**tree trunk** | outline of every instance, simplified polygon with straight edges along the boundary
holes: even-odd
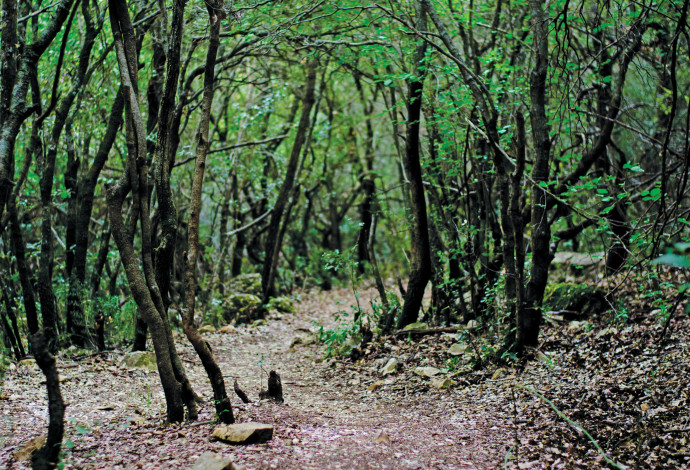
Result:
[[[423,90],[425,71],[423,64],[427,47],[426,42],[420,39],[415,50],[414,63],[414,77],[408,81],[408,97],[407,108],[408,118],[404,164],[409,182],[411,210],[413,218],[413,225],[411,233],[411,268],[403,308],[397,324],[397,329],[402,329],[407,325],[416,321],[421,307],[425,288],[431,276],[431,254],[429,238],[425,196],[424,192],[420,159],[420,126]],[[426,7],[420,2],[416,2],[417,16],[417,30],[426,31]]]
[[[292,192],[295,181],[302,148],[305,142],[309,125],[311,109],[315,101],[315,91],[317,59],[313,58],[307,66],[307,75],[301,115],[299,124],[286,170],[285,177],[280,189],[277,199],[273,208],[268,228],[266,244],[266,252],[262,275],[263,304],[268,303],[269,299],[275,296],[275,279],[282,240],[280,228],[282,223],[288,223],[284,220],[285,210],[289,203],[289,197]]]
[[[221,19],[224,15],[221,3],[206,3],[210,21],[210,34],[204,74],[203,93],[194,174],[192,183],[190,213],[188,228],[188,249],[185,273],[185,308],[182,313],[184,332],[196,351],[208,375],[213,391],[217,418],[224,423],[229,424],[234,422],[232,408],[226,389],[223,376],[209,345],[203,338],[194,324],[196,289],[195,271],[199,249],[199,222],[202,203],[202,195],[203,179],[209,145],[209,124],[214,92],[214,75],[221,23]]]
[[[527,285],[524,303],[519,309],[517,319],[517,352],[522,353],[525,346],[537,346],[541,317],[541,304],[548,277],[548,270],[552,257],[549,246],[551,235],[546,209],[547,194],[543,185],[548,184],[551,145],[548,120],[546,113],[547,100],[546,93],[546,82],[548,67],[548,29],[542,0],[530,0],[531,23],[534,34],[535,65],[530,74],[530,118],[535,149],[535,154],[531,177],[532,181],[531,222],[532,234],[531,238],[532,252],[532,260],[530,274],[530,280]]]
[[[146,159],[146,139],[143,121],[138,105],[137,70],[134,35],[125,0],[109,0],[109,10],[125,102],[128,152],[127,166],[121,180],[107,188],[108,207],[112,233],[118,248],[132,294],[151,332],[160,377],[166,399],[168,421],[173,422],[183,421],[184,411],[182,399],[182,387],[176,376],[171,357],[174,346],[169,343],[170,336],[166,330],[167,325],[160,310],[160,295],[151,276],[150,253],[150,236],[148,214]],[[145,280],[139,267],[139,261],[135,255],[133,245],[124,227],[122,215],[123,200],[131,189],[134,205],[138,210],[142,234],[142,253],[144,270],[147,275]],[[154,300],[156,293],[159,297]],[[151,287],[156,289],[153,293]]]
[[[42,330],[30,336],[31,349],[37,364],[42,371],[46,378],[46,385],[48,396],[48,408],[49,420],[48,431],[45,443],[32,457],[32,469],[37,470],[57,468],[64,430],[64,413],[65,405],[60,390],[60,382],[55,359],[50,352],[46,333]]]

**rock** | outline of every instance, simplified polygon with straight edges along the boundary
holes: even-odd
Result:
[[[456,382],[448,377],[444,377],[440,378],[432,378],[430,381],[430,385],[435,388],[439,390],[447,389],[456,384]]]
[[[205,325],[201,327],[200,327],[198,331],[203,334],[211,334],[216,332],[216,330],[213,326],[209,325]]]
[[[403,331],[408,331],[415,330],[424,329],[428,328],[428,324],[423,322],[416,322],[408,325],[403,328]]]
[[[22,366],[30,367],[31,366],[36,365],[36,360],[32,358],[25,358],[20,361],[19,360],[19,365]]]
[[[273,298],[269,301],[268,306],[268,310],[275,310],[281,313],[289,314],[295,312],[295,309],[293,301],[287,297],[276,297],[278,298]]]
[[[469,320],[466,326],[466,327],[468,330],[472,330],[477,328],[479,327],[479,323],[475,320]]]
[[[232,325],[227,325],[217,330],[218,333],[225,334],[229,334],[234,333],[237,331],[235,327]]]
[[[229,282],[226,291],[232,294],[251,294],[257,296],[261,296],[262,292],[261,281],[261,274],[244,274],[232,278]]]
[[[426,367],[417,367],[414,369],[414,373],[421,377],[431,378],[432,377],[440,373],[440,369],[433,367],[428,366]]]
[[[296,336],[292,341],[289,347],[291,350],[297,345],[309,345],[314,344],[318,342],[318,336],[314,334],[307,334],[309,335]]]
[[[213,432],[212,437],[232,444],[248,444],[266,442],[272,439],[273,433],[273,425],[250,422],[245,423],[226,425],[216,427]]]
[[[135,351],[133,352],[127,353],[121,362],[120,365],[130,369],[142,369],[152,371],[157,371],[157,366],[155,354],[147,351]]]
[[[381,371],[384,376],[387,375],[395,373],[397,370],[399,363],[397,359],[393,357],[389,359],[389,360],[386,364]]]
[[[387,433],[383,432],[385,431],[380,431],[375,440],[376,443],[381,443],[390,445],[391,444],[391,440]]]
[[[566,252],[557,252],[554,257],[551,263],[558,264],[564,264],[583,267],[588,267],[600,264],[603,264],[604,253],[602,252],[590,254],[588,253]]]
[[[45,443],[46,439],[46,435],[44,435],[33,438],[19,448],[14,454],[14,459],[18,462],[29,460],[35,452],[39,450]]]
[[[452,345],[451,345],[447,352],[448,352],[449,355],[454,356],[458,356],[463,355],[469,350],[468,345],[464,344],[456,343]]]
[[[196,461],[191,470],[235,470],[236,468],[230,459],[214,453],[212,452],[204,452]]]
[[[561,314],[566,321],[581,320],[595,314],[603,313],[608,310],[609,306],[605,298],[607,292],[594,286],[586,284],[555,283],[547,285],[544,296],[543,305],[545,310]]]
[[[226,322],[230,322],[234,321],[238,323],[246,323],[254,319],[255,312],[261,304],[261,301],[259,297],[255,295],[243,293],[232,294],[224,299],[221,310],[223,319]]]

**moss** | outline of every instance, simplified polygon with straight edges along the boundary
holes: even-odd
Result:
[[[254,312],[260,305],[261,301],[259,297],[255,295],[243,293],[239,293],[237,294],[232,294],[225,298],[222,307],[222,316],[224,321],[227,322],[245,323],[252,320]]]
[[[593,315],[602,313],[608,310],[608,304],[605,298],[605,292],[597,287],[585,284],[555,283],[547,286],[544,296],[543,307],[545,311],[553,311],[562,312],[566,320],[570,320],[579,319]]]
[[[269,310],[276,310],[281,313],[288,314],[295,312],[294,304],[289,298],[285,297],[279,297],[271,299],[268,305]]]
[[[260,274],[244,274],[232,278],[229,282],[226,291],[232,294],[251,294],[257,296],[261,296],[262,291]]]

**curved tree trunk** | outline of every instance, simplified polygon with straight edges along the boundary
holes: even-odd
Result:
[[[268,230],[268,236],[266,242],[266,252],[262,275],[263,304],[268,303],[269,299],[275,295],[275,279],[282,239],[280,230],[281,224],[287,223],[284,219],[286,209],[289,204],[289,196],[293,192],[301,151],[306,139],[310,118],[311,109],[315,101],[315,91],[317,59],[312,59],[307,66],[307,77],[300,120],[287,167],[285,177],[272,212]]]
[[[411,269],[404,304],[397,325],[398,329],[416,321],[422,302],[425,288],[431,277],[431,255],[425,197],[422,178],[422,172],[420,160],[420,125],[423,89],[423,85],[425,74],[423,66],[427,45],[425,41],[420,40],[415,51],[414,70],[414,76],[408,83],[409,94],[407,106],[408,120],[406,138],[406,149],[404,163],[410,187],[410,199],[413,222],[411,237]],[[421,31],[426,30],[426,6],[417,1],[417,29]]]
[[[228,424],[234,422],[232,409],[225,385],[223,375],[214,357],[209,345],[203,338],[194,324],[194,315],[196,295],[196,286],[195,271],[199,249],[199,223],[202,201],[202,191],[207,152],[209,148],[209,124],[214,92],[214,81],[215,65],[219,42],[219,36],[223,12],[221,2],[207,3],[210,22],[210,35],[205,67],[201,113],[197,142],[196,160],[192,185],[192,195],[188,228],[188,249],[185,273],[185,308],[182,314],[184,332],[196,351],[207,373],[213,390],[216,415],[221,422]]]

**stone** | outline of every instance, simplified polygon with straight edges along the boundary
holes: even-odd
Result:
[[[121,362],[120,365],[130,369],[142,369],[157,372],[157,364],[155,354],[147,351],[135,351],[133,352],[127,353]]]
[[[287,297],[276,297],[278,298],[273,298],[269,301],[268,306],[269,311],[274,310],[280,313],[289,314],[294,313],[295,309],[293,301]]]
[[[440,373],[440,369],[433,367],[428,366],[426,367],[417,367],[414,369],[414,373],[421,377],[430,378]]]
[[[244,293],[228,295],[224,300],[221,307],[222,317],[225,322],[247,323],[254,319],[254,313],[261,304],[260,298],[256,295]]]
[[[547,285],[545,290],[543,304],[544,310],[556,313],[561,314],[566,321],[579,320],[598,314],[606,312],[609,308],[605,291],[594,286],[586,284],[555,283]]]
[[[273,433],[273,426],[269,424],[251,422],[245,423],[217,426],[214,430],[212,436],[214,438],[228,443],[240,445],[266,442],[272,439]]]
[[[447,352],[449,355],[454,356],[458,356],[463,355],[469,350],[468,345],[459,343],[456,343],[451,345]]]
[[[381,371],[384,376],[387,375],[395,373],[397,370],[399,363],[397,359],[393,357],[389,359],[389,360],[386,364],[382,369]]]
[[[289,348],[293,350],[295,346],[300,345],[309,345],[317,343],[319,341],[318,336],[312,333],[307,335],[297,336],[291,341]]]
[[[456,384],[455,381],[447,377],[443,377],[439,378],[432,378],[430,381],[430,385],[435,388],[439,390],[447,389]]]
[[[475,320],[469,320],[466,326],[466,327],[468,330],[472,330],[477,328],[479,327],[479,323]]]
[[[204,452],[195,462],[191,470],[235,470],[236,468],[229,458],[210,452]]]
[[[226,289],[230,294],[251,294],[257,296],[261,296],[262,292],[261,281],[261,275],[257,273],[258,274],[245,274],[237,276],[231,279],[230,280]]]
[[[25,358],[20,361],[19,360],[19,365],[22,366],[29,367],[35,365],[36,365],[36,360],[32,358]]]
[[[428,324],[423,322],[415,322],[408,325],[403,328],[403,331],[410,331],[415,330],[424,329],[428,328]]]
[[[232,325],[227,325],[217,330],[218,333],[225,334],[229,334],[234,333],[237,331],[235,327]]]
[[[551,263],[558,264],[564,264],[584,267],[588,267],[600,264],[603,264],[604,253],[602,252],[590,254],[588,253],[566,252],[557,252],[554,257]]]
[[[198,331],[203,334],[211,334],[216,332],[216,329],[211,325],[205,325],[201,327],[200,327]]]

